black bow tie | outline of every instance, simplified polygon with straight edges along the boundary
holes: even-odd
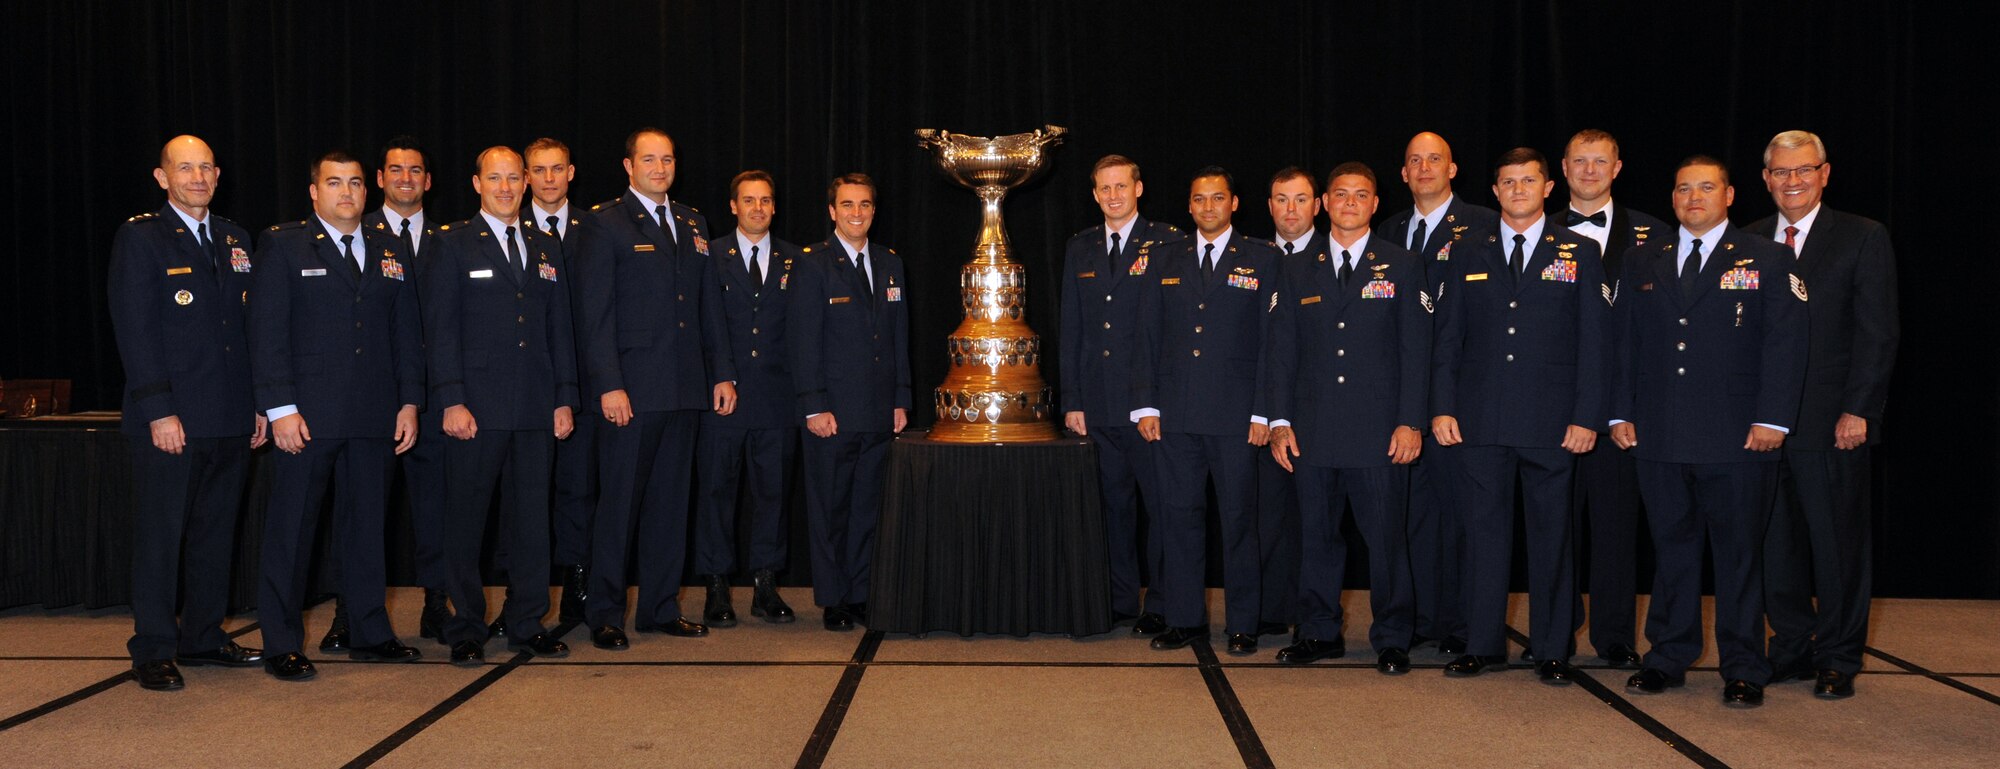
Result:
[[[1587,222],[1599,227],[1606,227],[1606,213],[1602,210],[1587,216],[1570,209],[1567,213],[1567,222],[1566,226],[1571,227]]]

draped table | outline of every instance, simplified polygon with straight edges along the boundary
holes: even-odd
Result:
[[[1106,632],[1112,628],[1106,544],[1093,443],[1085,437],[1009,444],[946,443],[928,440],[923,434],[907,433],[893,441],[873,565],[868,627],[886,632],[1026,635],[1032,633],[1086,635]]]

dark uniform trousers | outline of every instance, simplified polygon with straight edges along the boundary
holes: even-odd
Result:
[[[1413,581],[1416,632],[1431,638],[1466,637],[1468,627],[1464,611],[1463,579],[1464,531],[1461,513],[1467,504],[1459,496],[1456,483],[1463,473],[1456,465],[1461,446],[1442,447],[1426,429],[1420,458],[1410,466],[1408,502],[1407,533]]]
[[[593,519],[598,495],[599,471],[597,460],[597,434],[605,421],[593,404],[587,403],[584,408],[576,412],[573,433],[556,444],[553,490],[552,533],[553,561],[560,564],[581,565],[589,563]]]
[[[1258,537],[1261,549],[1261,621],[1290,625],[1299,622],[1300,560],[1302,556],[1300,520],[1296,488],[1292,475],[1284,470],[1269,451],[1256,450]]]
[[[863,603],[868,600],[873,546],[886,480],[888,451],[895,435],[890,432],[850,432],[844,429],[825,439],[807,433],[803,435],[806,513],[810,537],[810,552],[815,604],[824,607]]]
[[[1661,567],[1656,571],[1645,636],[1653,643],[1643,660],[1645,667],[1680,676],[1702,653],[1701,567],[1705,545],[1711,547],[1715,572],[1715,629],[1723,679],[1765,683],[1772,672],[1764,653],[1763,621],[1764,611],[1761,553],[1777,476],[1776,462],[1677,463],[1643,460],[1637,461],[1639,482],[1647,505],[1649,527]]]
[[[448,591],[455,611],[444,629],[444,643],[451,645],[466,641],[483,642],[488,636],[483,581],[478,564],[496,486],[500,494],[498,535],[509,592],[502,618],[509,639],[524,641],[544,631],[542,620],[549,610],[549,510],[553,433],[545,430],[480,430],[469,440],[448,439],[444,452],[446,484],[450,498],[444,510],[443,529],[452,535],[445,541]]]
[[[1136,541],[1141,503],[1149,511],[1164,510],[1159,477],[1159,447],[1141,438],[1135,426],[1096,425],[1089,428],[1097,453],[1101,501],[1104,510],[1114,614],[1164,613],[1161,595],[1166,592],[1161,573],[1163,559],[1162,522],[1157,520],[1147,528],[1143,562]],[[1140,602],[1140,576],[1143,570],[1151,587]]]
[[[444,549],[445,545],[447,494],[447,475],[446,444],[451,440],[442,430],[441,410],[428,408],[419,414],[419,437],[417,443],[399,457],[410,509],[415,577],[419,586],[429,590],[445,590],[448,582]]]
[[[1859,672],[1869,613],[1872,581],[1871,504],[1871,450],[1866,444],[1851,450],[1802,450],[1785,447],[1783,460],[1778,467],[1777,502],[1765,547],[1765,608],[1774,631],[1768,656],[1777,665],[1803,663],[1853,676]],[[1784,564],[1810,565],[1810,569],[1780,567]]]
[[[697,439],[697,473],[698,493],[695,535],[695,572],[707,575],[737,574],[737,519],[739,495],[746,485],[751,508],[750,537],[746,571],[783,570],[787,557],[787,533],[783,521],[785,490],[791,465],[788,459],[797,450],[798,430],[794,427],[750,429],[704,424]]]
[[[133,527],[134,555],[132,589],[135,633],[127,646],[133,661],[171,660],[177,653],[215,651],[228,640],[220,625],[226,614],[229,577],[237,513],[242,502],[250,454],[246,437],[188,438],[182,454],[172,455],[156,448],[149,437],[130,436],[133,468],[138,493]],[[180,603],[178,625],[174,612]]]
[[[1575,619],[1574,576],[1569,505],[1574,458],[1563,448],[1526,448],[1490,445],[1467,445],[1454,458],[1459,475],[1455,482],[1465,503],[1463,522],[1466,539],[1481,546],[1466,548],[1462,572],[1465,620],[1469,631],[1467,652],[1474,655],[1505,656],[1507,648],[1504,631],[1515,534],[1515,495],[1519,488],[1525,514],[1531,649],[1538,660],[1566,660]]]
[[[1583,532],[1575,537],[1578,561],[1586,565],[1585,579],[1589,595],[1588,625],[1590,645],[1601,654],[1614,644],[1636,649],[1636,570],[1634,564],[1641,511],[1635,458],[1611,442],[1608,434],[1600,433],[1594,450],[1576,457],[1572,503],[1572,528]],[[1580,592],[1574,606],[1572,631],[1584,623]]]
[[[1407,550],[1406,517],[1410,474],[1408,466],[1354,467],[1336,468],[1301,464],[1294,460],[1295,480],[1299,505],[1303,556],[1300,568],[1300,638],[1331,641],[1342,638],[1343,618],[1340,604],[1349,550],[1340,525],[1350,509],[1368,551],[1370,579],[1370,605],[1374,620],[1369,630],[1370,645],[1377,650],[1409,647],[1414,597]]]
[[[623,626],[626,609],[625,565],[636,560],[638,592],[634,623],[642,628],[672,622],[681,617],[677,596],[687,553],[688,517],[696,431],[701,411],[685,410],[637,412],[623,428],[607,422],[597,426],[600,488],[593,529],[587,621],[592,626]],[[644,546],[634,559],[634,539]]]
[[[1254,633],[1262,610],[1255,454],[1262,449],[1238,437],[1169,432],[1161,437],[1159,454],[1165,503],[1161,520],[1164,563],[1162,571],[1166,583],[1165,620],[1171,627],[1194,627],[1207,624],[1205,602],[1207,507],[1206,483],[1214,478],[1221,533],[1227,633]]]
[[[274,452],[274,480],[266,514],[258,605],[262,636],[269,658],[303,651],[302,602],[317,531],[317,511],[327,492],[330,475],[343,480],[333,487],[332,524],[333,552],[338,563],[336,588],[346,601],[353,647],[368,647],[395,640],[385,607],[386,570],[383,533],[389,479],[394,455],[394,441],[386,438],[317,438],[307,442],[300,454]]]

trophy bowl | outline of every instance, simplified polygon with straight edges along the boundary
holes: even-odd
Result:
[[[1050,125],[1032,132],[996,137],[980,137],[932,129],[918,129],[919,146],[934,148],[937,165],[946,177],[967,188],[977,190],[983,187],[996,186],[1004,190],[1022,185],[1040,175],[1048,167],[1046,147],[1060,141],[1067,129]]]

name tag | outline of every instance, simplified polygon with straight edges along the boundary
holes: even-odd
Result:
[[[300,272],[301,277],[312,277],[325,276],[328,272],[322,268],[317,268],[315,269],[302,269]]]
[[[192,267],[182,267],[178,268],[169,268],[165,273],[170,276],[186,274],[190,274],[192,271]]]
[[[1161,281],[1161,285],[1178,285],[1182,282],[1180,278],[1163,278]]]
[[[654,252],[657,248],[651,244],[635,244],[633,248],[634,252]]]
[[[1321,302],[1322,297],[1317,295],[1308,297],[1301,298],[1300,303],[1302,305],[1307,305]]]
[[[844,297],[832,297],[828,299],[829,305],[847,303],[851,301],[851,297],[842,296]]]
[[[1076,276],[1080,279],[1091,278],[1097,277],[1097,274],[1094,270],[1089,272],[1080,273]]]
[[[1473,281],[1483,281],[1488,279],[1488,273],[1472,273],[1464,276],[1464,280],[1468,282]]]
[[[494,271],[490,269],[483,269],[468,272],[468,278],[478,279],[485,278],[490,278],[494,276]]]

